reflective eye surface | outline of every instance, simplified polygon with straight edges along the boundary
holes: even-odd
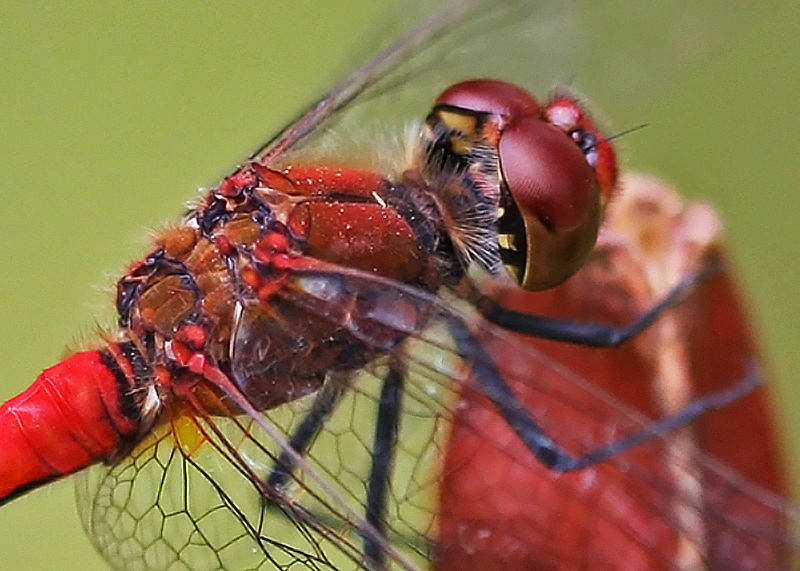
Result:
[[[524,227],[511,230],[519,235],[504,239],[523,251],[519,270],[514,272],[525,289],[546,289],[563,281],[579,268],[594,245],[604,206],[616,183],[616,163],[613,147],[597,133],[594,125],[577,100],[564,97],[555,100],[542,107],[535,98],[521,88],[505,82],[487,79],[477,79],[462,82],[450,87],[437,98],[436,104],[483,117],[483,134],[487,143],[496,145],[501,183]]]

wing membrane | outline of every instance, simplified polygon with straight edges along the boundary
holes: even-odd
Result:
[[[310,293],[321,289],[302,287],[304,280],[327,280],[374,301],[374,293],[415,304],[419,317],[413,327],[389,314],[374,311],[362,318],[374,329],[388,329],[383,337],[408,336],[391,349],[392,359],[405,363],[407,394],[401,416],[399,445],[391,479],[387,539],[416,566],[427,567],[435,549],[447,549],[450,540],[439,518],[452,506],[442,505],[442,486],[454,486],[463,470],[473,468],[488,448],[515,469],[498,474],[486,466],[475,489],[488,485],[495,493],[481,511],[508,519],[507,540],[518,539],[519,530],[541,542],[539,563],[564,559],[558,537],[569,530],[560,520],[573,508],[599,534],[650,566],[677,568],[681,562],[664,555],[664,546],[683,541],[694,564],[719,563],[708,551],[724,549],[728,566],[745,553],[764,551],[779,568],[784,555],[796,549],[797,508],[752,485],[702,453],[681,434],[660,436],[603,464],[574,474],[558,475],[549,471],[520,443],[481,395],[481,386],[471,374],[470,355],[460,355],[448,334],[448,324],[456,321],[472,330],[531,414],[560,444],[576,454],[644,428],[649,421],[618,402],[587,380],[543,355],[530,340],[504,332],[486,323],[470,309],[402,285],[348,269],[332,268],[296,278],[302,286],[290,288],[284,296],[307,310],[324,309],[329,300]],[[265,501],[263,484],[281,450],[248,419],[200,418],[190,415],[173,419],[169,431],[143,445],[138,453],[114,468],[103,468],[85,481],[94,504],[84,515],[102,547],[118,546],[120,569],[137,549],[145,561],[185,560],[191,568],[239,566],[253,560],[265,568],[287,568],[299,562],[310,568],[338,568],[362,562],[358,522],[299,468],[282,497]],[[377,358],[351,377],[346,392],[307,451],[309,462],[357,512],[364,513],[378,395],[388,362]],[[289,438],[313,404],[313,394],[264,413]],[[151,517],[164,520],[157,528],[185,525],[186,545],[166,546],[162,538],[137,535]],[[455,430],[466,435],[453,462],[449,442]],[[336,312],[318,311],[320,320],[337,320]],[[454,497],[469,502],[470,491],[456,491]],[[534,480],[533,489],[519,483]],[[363,338],[366,349],[373,335]]]
[[[281,164],[299,155],[328,154],[334,147],[342,160],[347,160],[347,153],[367,142],[359,137],[366,124],[381,130],[383,120],[397,126],[417,121],[435,96],[450,84],[467,77],[490,76],[510,79],[539,92],[546,91],[568,66],[567,59],[574,52],[570,49],[552,53],[548,59],[537,64],[537,68],[521,74],[518,69],[512,74],[509,70],[535,53],[544,51],[546,42],[556,33],[569,37],[575,31],[570,29],[576,13],[565,3],[545,3],[515,0],[508,0],[499,3],[488,0],[463,0],[457,3],[433,2],[422,3],[431,13],[417,26],[407,26],[408,14],[419,14],[421,7],[404,4],[397,8],[395,16],[384,23],[384,29],[408,30],[321,98],[250,158],[266,164]]]
[[[604,464],[570,475],[553,475],[524,447],[482,395],[481,384],[472,376],[472,356],[460,354],[450,336],[452,323],[468,329],[492,357],[500,373],[548,434],[574,454],[607,443],[644,427],[649,421],[596,386],[593,373],[562,366],[531,339],[504,332],[483,321],[468,305],[345,268],[318,269],[313,277],[365,298],[378,291],[383,301],[414,306],[416,319],[412,324],[374,306],[349,333],[370,358],[347,379],[344,393],[307,451],[311,467],[336,487],[337,499],[297,468],[285,492],[274,496],[264,484],[282,449],[249,418],[208,417],[185,401],[162,428],[117,465],[94,467],[79,484],[82,517],[97,545],[115,568],[287,568],[338,569],[364,564],[359,520],[351,515],[364,512],[378,395],[390,361],[403,363],[406,387],[397,454],[390,485],[387,538],[404,559],[389,554],[391,567],[429,566],[434,552],[499,540],[511,552],[525,539],[536,543],[540,566],[585,567],[585,556],[610,566],[622,560],[659,569],[722,563],[745,566],[744,553],[762,552],[778,568],[797,547],[795,506],[764,491],[700,452],[689,433],[659,437]],[[545,45],[553,36],[578,37],[572,7],[544,8],[533,2],[464,2],[426,22],[339,85],[252,157],[276,165],[300,155],[329,154],[348,149],[351,129],[389,117],[394,126],[418,118],[439,91],[457,79],[486,75],[510,79],[538,91],[565,76],[579,42],[551,52]],[[234,374],[238,383],[257,382],[266,372],[256,368],[263,340],[285,331],[256,305],[249,306]],[[292,402],[254,402],[288,440],[311,409],[324,374],[313,383],[293,388]],[[281,293],[284,302],[335,327],[345,327],[330,300],[297,281]],[[573,549],[587,539],[573,537],[576,517],[595,533],[589,548],[603,543],[625,547],[613,554]],[[465,503],[476,501],[473,520],[461,519],[460,535],[444,521]],[[503,71],[542,52],[551,56],[522,73]],[[506,526],[484,538],[488,517],[504,519]],[[472,492],[460,487],[477,466],[481,479]],[[492,458],[506,458],[503,469],[480,465],[487,450]],[[618,366],[619,355],[593,360],[595,367]],[[675,559],[676,544],[686,544],[685,560]],[[451,442],[463,434],[455,455]],[[647,374],[630,382],[650,382]]]

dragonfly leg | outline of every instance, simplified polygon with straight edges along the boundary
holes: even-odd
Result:
[[[679,303],[693,286],[719,272],[715,266],[690,274],[674,287],[662,300],[640,316],[632,323],[623,327],[618,327],[592,323],[578,322],[529,314],[503,308],[494,300],[484,297],[479,304],[479,308],[483,316],[492,322],[506,329],[535,337],[595,347],[608,347],[618,345],[638,334],[652,324],[663,312]]]
[[[558,472],[564,472],[582,469],[607,460],[652,438],[663,435],[676,428],[690,422],[708,411],[725,407],[752,392],[762,381],[761,371],[753,364],[747,375],[727,389],[693,400],[684,408],[674,414],[659,420],[626,437],[596,448],[578,456],[571,455],[548,436],[530,415],[526,408],[503,378],[488,355],[462,322],[451,321],[450,328],[461,354],[471,356],[473,378],[479,383],[483,393],[498,410],[526,447],[547,467]]]
[[[667,433],[692,421],[708,411],[723,408],[735,402],[749,394],[760,385],[763,377],[761,372],[754,364],[746,375],[729,388],[701,397],[696,398],[690,402],[682,409],[671,415],[654,422],[629,436],[592,450],[574,459],[574,465],[568,468],[572,470],[582,468],[602,462],[624,451],[640,444],[650,439]]]
[[[403,376],[396,366],[392,366],[383,381],[379,403],[372,454],[372,461],[366,499],[366,521],[381,534],[384,534],[386,504],[390,474],[392,468],[397,441],[403,391]],[[364,539],[365,558],[374,569],[385,569],[385,558],[384,549],[368,534]]]
[[[344,384],[337,378],[328,378],[315,398],[310,411],[306,415],[291,436],[289,442],[293,449],[301,455],[305,455],[344,393]],[[268,489],[281,490],[285,488],[296,467],[289,453],[283,449],[279,456],[267,479]]]

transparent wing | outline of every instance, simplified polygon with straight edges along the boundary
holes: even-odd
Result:
[[[389,1],[394,8],[367,35],[364,53],[373,59],[352,58],[355,72],[302,113],[252,156],[278,166],[294,161],[325,160],[333,163],[371,166],[390,173],[404,168],[403,146],[407,125],[421,122],[435,96],[456,81],[477,76],[511,80],[543,98],[553,87],[566,86],[588,91],[599,109],[615,113],[619,130],[647,122],[658,123],[658,130],[668,129],[667,119],[651,115],[652,101],[668,100],[681,79],[700,73],[724,47],[724,40],[738,34],[738,18],[720,18],[710,7],[665,5],[657,12],[663,22],[675,22],[675,26],[645,26],[627,22],[627,17],[639,17],[638,12],[586,2],[542,2],[534,0],[471,0],[456,2],[429,0],[421,2]],[[640,34],[647,34],[632,52],[629,47]],[[705,24],[714,19],[714,28]]]
[[[474,565],[509,562],[528,542],[539,566],[588,567],[587,559],[609,567],[628,561],[631,568],[670,568],[705,565],[724,567],[785,567],[796,548],[796,507],[760,489],[700,452],[692,434],[657,438],[600,466],[564,476],[547,471],[508,429],[506,421],[483,398],[480,382],[473,375],[474,356],[457,351],[448,324],[458,323],[470,331],[491,356],[501,374],[545,431],[574,454],[607,443],[642,427],[647,421],[608,395],[605,379],[622,376],[629,382],[650,385],[657,368],[630,348],[601,353],[554,346],[497,330],[454,299],[446,300],[344,269],[330,269],[316,278],[333,283],[346,282],[357,292],[378,291],[385,297],[417,308],[421,320],[411,328],[377,315],[365,320],[373,327],[358,346],[386,356],[370,361],[348,379],[306,455],[314,471],[332,484],[335,495],[297,468],[283,494],[272,494],[265,484],[283,450],[248,417],[207,416],[198,402],[178,402],[168,423],[117,464],[92,468],[78,484],[82,518],[95,543],[113,566],[120,569],[345,568],[365,564],[361,536],[366,499],[380,389],[389,367],[402,362],[406,383],[387,510],[387,560],[393,568],[429,567],[435,554],[457,569],[459,553],[484,554]],[[397,163],[396,148],[374,151],[374,139],[357,135],[365,128],[402,136],[402,125],[419,119],[439,91],[456,80],[478,76],[504,77],[540,93],[555,81],[567,81],[578,68],[574,65],[591,47],[579,5],[480,1],[463,3],[431,21],[353,76],[275,138],[254,156],[273,165],[319,154],[347,163],[366,148],[376,164]],[[317,396],[314,392],[264,413],[289,440],[314,409]],[[334,325],[338,323],[330,301],[300,286],[288,300]],[[591,297],[570,295],[566,298],[583,316],[591,316]],[[410,30],[404,23],[420,11],[405,5],[395,30]],[[409,338],[389,346],[376,343],[380,331],[383,339]],[[584,276],[609,263],[600,257]],[[743,450],[759,445],[742,440]]]
[[[692,429],[655,437],[603,464],[565,475],[549,471],[521,442],[485,394],[485,383],[475,373],[479,357],[454,341],[453,331],[468,331],[530,415],[559,445],[576,455],[634,433],[652,422],[608,394],[612,390],[627,398],[639,387],[644,393],[687,376],[698,386],[710,370],[718,387],[732,384],[748,368],[732,339],[720,344],[713,314],[704,306],[727,287],[724,274],[709,283],[635,342],[617,349],[579,348],[510,334],[483,321],[467,304],[430,295],[396,283],[348,269],[323,266],[297,274],[280,294],[283,302],[313,314],[319,322],[349,329],[358,352],[382,354],[351,375],[328,380],[343,384],[304,454],[316,477],[295,465],[286,484],[275,490],[266,485],[279,463],[282,448],[249,417],[209,417],[198,403],[219,399],[212,394],[176,405],[169,423],[117,466],[94,468],[81,483],[82,517],[102,552],[116,568],[347,568],[365,565],[362,536],[382,383],[391,367],[401,363],[405,384],[386,509],[386,560],[391,568],[535,567],[618,568],[620,560],[634,568],[790,568],[798,546],[798,508],[750,482],[764,466],[755,465],[745,478],[700,451],[709,445],[704,416]],[[563,310],[613,321],[640,312],[638,255],[629,245],[609,236],[582,273],[547,297],[527,300],[530,309]],[[766,445],[753,412],[764,403],[760,390],[724,410],[726,433],[710,436],[758,457]],[[320,391],[269,410],[264,416],[290,441],[314,409]],[[709,332],[718,346],[699,350],[709,363],[692,363],[693,356],[676,360],[677,349],[695,346]],[[344,296],[357,301],[351,322],[341,319]],[[676,325],[681,333],[677,347],[664,338]],[[655,206],[646,200],[630,210],[643,212]],[[674,204],[662,195],[657,202],[672,213]],[[243,356],[259,375],[258,360]],[[688,267],[700,261],[691,254]]]
[[[392,38],[384,31],[392,30],[401,35],[392,43],[377,44],[380,52],[336,86],[251,157],[266,164],[281,163],[298,155],[344,153],[338,158],[345,161],[359,145],[368,144],[363,135],[366,124],[377,130],[393,126],[396,136],[402,136],[402,126],[419,120],[438,93],[455,81],[472,77],[494,77],[510,79],[540,93],[552,86],[554,79],[559,80],[573,51],[569,45],[570,25],[575,23],[576,16],[567,3],[546,3],[516,0],[497,2],[486,0],[464,0],[450,3],[429,1],[416,4],[403,3],[381,24],[382,38]],[[533,69],[520,69],[521,62],[527,62],[534,53],[548,52],[547,44],[556,35],[563,36],[559,42],[562,50],[553,52]],[[420,24],[413,17],[423,17]]]

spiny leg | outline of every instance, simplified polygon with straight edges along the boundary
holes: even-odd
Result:
[[[657,421],[629,436],[591,450],[579,456],[572,456],[545,434],[499,373],[490,357],[483,349],[462,321],[450,320],[449,327],[461,355],[470,357],[472,368],[472,377],[479,383],[483,393],[492,403],[529,450],[547,467],[559,473],[585,468],[609,459],[656,436],[662,435],[693,420],[708,411],[725,407],[752,392],[760,383],[762,378],[761,371],[753,364],[746,376],[727,389],[692,401],[684,408],[672,415]]]
[[[366,520],[378,532],[385,535],[385,514],[391,474],[397,442],[404,386],[403,377],[395,362],[389,369],[382,385],[378,409],[372,455],[372,461],[366,499]],[[382,548],[370,536],[364,536],[365,557],[371,566],[377,569],[385,569],[385,555]]]
[[[311,408],[291,436],[289,441],[294,450],[304,456],[308,451],[311,444],[322,429],[344,393],[344,385],[339,378],[334,376],[326,380],[319,392],[316,396]],[[284,450],[280,454],[267,479],[268,489],[281,490],[285,488],[295,469],[295,465],[288,452]]]
[[[718,272],[717,267],[713,266],[704,270],[691,274],[679,283],[658,303],[627,326],[621,327],[557,319],[510,310],[502,307],[495,300],[488,298],[481,299],[478,305],[481,314],[490,321],[508,330],[540,338],[589,346],[602,347],[616,346],[638,334],[648,327],[668,309],[678,304],[693,286]]]

